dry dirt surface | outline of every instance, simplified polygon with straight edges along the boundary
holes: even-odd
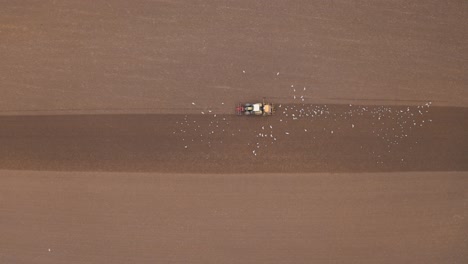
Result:
[[[0,171],[1,216],[0,263],[252,263],[465,263],[468,258],[467,248],[468,190],[467,172],[459,172],[328,174],[240,174],[216,175],[210,174],[102,173]]]
[[[386,1],[308,1],[210,1],[145,0],[135,1],[47,1],[0,1],[0,263],[376,263],[468,263],[468,74],[468,2],[464,0]],[[270,118],[238,117],[232,113],[238,102],[255,102],[265,97],[277,106],[276,114]]]
[[[241,0],[176,1],[152,0],[126,1],[30,0],[26,1],[0,1],[0,84],[1,90],[0,111],[5,114],[28,114],[117,112],[188,113],[194,108],[190,103],[196,100],[197,107],[216,106],[224,113],[231,113],[232,105],[240,101],[267,96],[284,103],[293,103],[289,89],[290,85],[309,88],[306,94],[309,103],[400,104],[418,104],[432,101],[436,105],[468,107],[468,49],[468,2],[464,0],[442,1],[438,0],[356,1],[343,0],[261,1]]]

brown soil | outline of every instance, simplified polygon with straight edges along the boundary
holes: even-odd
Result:
[[[281,105],[273,117],[240,117],[233,115],[221,115],[207,112],[203,115],[111,115],[53,116],[20,116],[0,117],[1,131],[0,167],[4,169],[39,170],[112,171],[132,171],[233,173],[286,172],[294,173],[302,172],[455,171],[468,171],[468,139],[465,134],[468,123],[468,108],[386,106],[312,105]]]
[[[0,263],[400,263],[467,263],[468,211],[468,134],[468,49],[468,0],[326,1],[232,1],[228,0],[204,1],[151,0],[131,1],[43,1],[0,1],[0,259]],[[234,104],[266,97],[281,106],[272,118],[245,118],[232,115]]]

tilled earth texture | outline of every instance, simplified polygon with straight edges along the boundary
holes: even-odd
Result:
[[[253,264],[292,263],[468,263],[468,0],[409,0],[380,1],[362,0],[235,1],[227,0],[126,0],[0,1],[0,263],[249,263]],[[264,99],[276,106],[276,114],[270,117],[236,116],[233,110],[238,103],[256,103]]]
[[[467,258],[467,172],[340,173],[274,174],[174,174],[140,173],[2,171],[0,179],[1,208],[0,228],[0,259],[2,263],[249,263],[458,263],[463,264]]]
[[[169,1],[146,0],[132,1],[54,1],[50,0],[38,1],[0,1],[0,73],[0,112],[7,114],[106,113],[197,113],[191,103],[195,101],[198,107],[218,107],[222,113],[231,113],[234,103],[266,97],[281,103],[295,103],[289,86],[308,89],[303,94],[309,103],[336,104],[407,104],[416,105],[431,101],[436,105],[468,107],[467,73],[468,2],[464,0],[441,1],[437,0],[357,1],[310,1],[251,1],[247,0]]]
[[[370,106],[348,105],[318,105],[300,104],[278,105],[276,115],[265,117],[218,114],[208,109],[201,114],[175,115],[136,115],[8,116],[0,117],[2,128],[0,132],[0,167],[10,169],[45,170],[114,171],[200,172],[219,173],[293,172],[377,172],[400,171],[468,171],[468,108],[431,107],[429,103],[420,106]]]

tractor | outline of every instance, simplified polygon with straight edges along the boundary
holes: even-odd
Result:
[[[236,107],[236,114],[239,115],[245,115],[264,116],[269,116],[273,114],[274,112],[274,107],[272,103],[265,103],[265,99],[260,103],[252,103],[238,104]]]

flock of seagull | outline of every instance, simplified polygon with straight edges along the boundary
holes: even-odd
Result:
[[[323,127],[321,130],[330,136],[338,135],[344,126],[362,132],[370,133],[386,144],[388,153],[392,151],[392,147],[399,145],[401,141],[407,139],[414,129],[424,126],[433,121],[424,116],[429,112],[432,103],[428,102],[422,105],[412,106],[390,106],[341,105],[330,107],[324,104],[311,104],[305,103],[306,97],[296,91],[307,91],[306,87],[298,89],[291,85],[293,104],[277,105],[276,114],[271,117],[265,118],[255,126],[243,131],[243,136],[252,139],[246,143],[251,149],[251,154],[256,157],[261,149],[280,142],[282,137],[293,137],[297,130],[288,130],[290,122],[305,121],[321,121],[336,122],[329,127]],[[198,118],[191,118],[195,115],[185,115],[183,119],[176,121],[178,128],[172,133],[180,136],[185,149],[195,146],[201,143],[211,148],[214,142],[222,143],[223,136],[240,136],[241,128],[232,127],[232,117],[215,113],[210,107],[200,111],[200,115],[206,115],[205,122],[197,122]],[[301,133],[311,133],[311,139],[315,139],[318,135],[312,132],[317,132],[317,128],[305,126]],[[364,127],[358,127],[363,119],[371,121]],[[196,102],[192,102],[192,106],[196,106]],[[381,154],[374,153],[378,158]],[[378,163],[384,163],[381,159]],[[313,122],[310,126],[314,126]]]

